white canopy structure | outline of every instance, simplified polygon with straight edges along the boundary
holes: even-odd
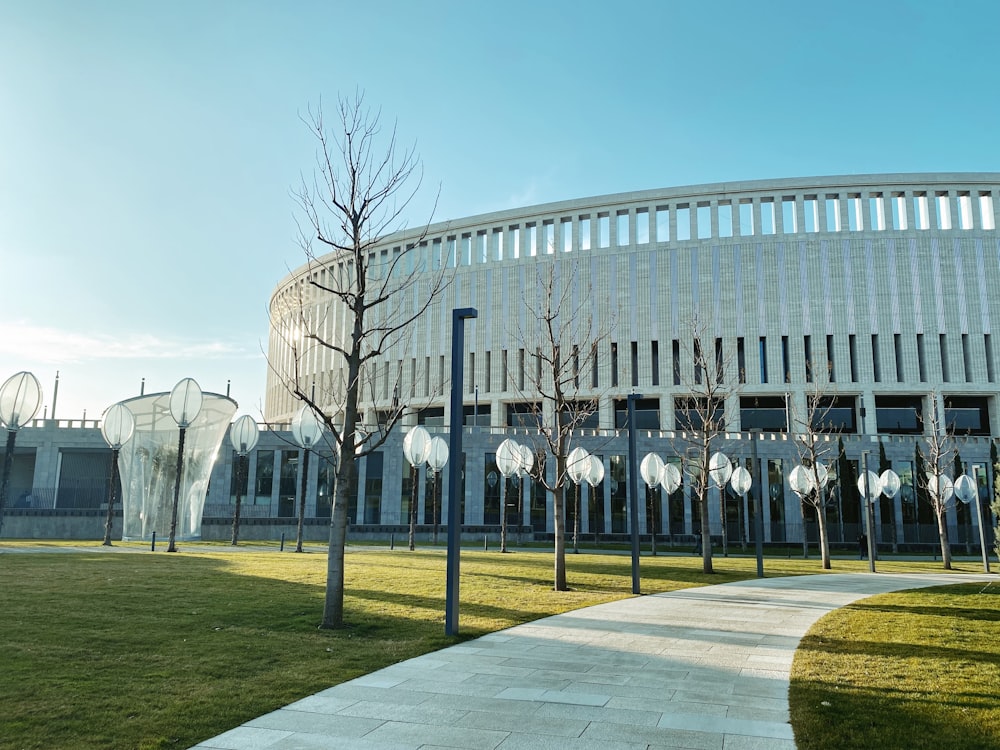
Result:
[[[166,541],[170,528],[173,494],[176,477],[178,434],[179,428],[170,411],[170,392],[139,396],[122,402],[135,416],[135,429],[132,438],[120,449],[119,460],[123,497],[123,541],[150,540],[154,532]],[[187,428],[176,531],[177,541],[200,540],[202,519],[209,479],[219,448],[237,408],[237,403],[228,397],[204,392],[202,409]]]

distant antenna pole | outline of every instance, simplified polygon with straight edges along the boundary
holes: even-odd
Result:
[[[58,393],[59,381],[59,371],[57,371],[55,377],[55,381],[53,393],[52,414],[52,419],[55,420],[56,418],[56,409]]]
[[[141,380],[140,390],[140,394],[138,395],[142,396],[144,395],[145,381],[145,380],[144,376]]]
[[[231,380],[227,379],[226,397],[229,398],[230,396],[230,390]]]

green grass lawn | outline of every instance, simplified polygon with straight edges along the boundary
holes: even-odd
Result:
[[[853,748],[906,748],[910,750],[967,750],[1000,748],[1000,583],[959,585],[874,596],[828,614],[814,626],[800,644],[793,665],[789,698],[792,723],[799,750],[843,750]]]
[[[224,545],[183,544],[179,554],[149,553],[143,547],[118,544],[111,550],[92,543],[86,551],[68,551],[65,544],[52,543],[52,554],[0,554],[0,748],[184,748],[326,687],[410,657],[525,621],[631,595],[631,561],[628,555],[567,554],[569,592],[552,592],[552,556],[545,552],[501,553],[463,550],[459,638],[444,636],[445,558],[443,549],[409,551],[367,547],[347,551],[346,627],[336,631],[319,630],[326,575],[325,550],[317,545],[304,554],[267,550],[234,552]],[[688,555],[642,557],[642,592],[646,593],[752,578],[757,569],[753,557],[715,558],[715,575],[701,574],[701,560]],[[767,576],[820,573],[818,559],[767,559]],[[880,571],[939,571],[939,564],[880,562]],[[834,572],[867,570],[867,562],[837,559]],[[3,542],[0,552],[39,544]]]

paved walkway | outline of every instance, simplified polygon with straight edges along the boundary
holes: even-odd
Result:
[[[449,748],[492,750],[659,750],[669,748],[698,748],[708,750],[793,750],[795,746],[788,713],[789,674],[796,646],[809,627],[827,612],[869,595],[897,590],[976,580],[995,581],[995,576],[948,574],[905,575],[829,574],[738,582],[621,600],[539,620],[418,657],[318,693],[197,745],[198,750],[425,750]]]

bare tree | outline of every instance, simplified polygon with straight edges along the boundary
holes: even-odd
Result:
[[[519,361],[508,375],[514,389],[526,399],[527,409],[538,425],[540,438],[555,467],[552,475],[546,476],[546,461],[537,461],[532,474],[552,497],[554,532],[554,590],[567,591],[565,556],[565,489],[569,479],[567,458],[572,448],[574,432],[597,412],[599,397],[593,375],[599,366],[601,345],[609,338],[609,330],[599,327],[591,297],[579,291],[588,285],[579,278],[577,263],[550,259],[538,259],[533,288],[522,289],[522,302],[526,310],[524,327],[511,333],[521,345],[526,361]]]
[[[809,477],[809,491],[799,496],[803,509],[808,506],[814,511],[817,519],[821,563],[823,569],[831,569],[831,564],[826,513],[828,507],[834,502],[833,487],[829,481],[831,460],[836,460],[835,444],[829,440],[829,434],[836,428],[829,421],[830,412],[834,404],[833,398],[828,394],[825,383],[818,382],[814,377],[813,387],[806,393],[806,407],[804,413],[798,411],[789,404],[792,435],[800,462]],[[805,513],[803,513],[803,540],[806,545]]]
[[[957,445],[953,432],[949,431],[937,406],[937,394],[932,392],[930,397],[931,407],[929,415],[924,421],[926,426],[925,434],[923,439],[925,450],[921,452],[918,440],[917,452],[921,457],[924,469],[924,476],[916,476],[916,480],[924,490],[937,522],[940,547],[944,570],[952,570],[951,550],[947,529],[947,509],[954,506],[954,496],[950,489],[953,479],[947,475],[957,453]]]
[[[405,247],[389,255],[376,255],[376,249],[388,234],[404,229],[403,213],[421,184],[420,164],[412,149],[398,147],[395,128],[383,135],[379,111],[368,108],[361,93],[339,99],[337,130],[331,134],[324,121],[321,107],[302,119],[318,142],[317,163],[311,180],[304,179],[293,195],[306,220],[300,227],[300,242],[310,270],[296,290],[271,304],[272,325],[290,356],[271,357],[270,366],[294,398],[308,405],[327,428],[331,451],[342,458],[337,464],[331,514],[326,594],[321,627],[334,628],[344,625],[344,558],[349,506],[357,491],[357,461],[380,447],[400,420],[405,406],[396,399],[370,424],[364,424],[361,402],[377,402],[376,381],[393,394],[400,392],[383,381],[394,378],[398,387],[401,367],[392,368],[410,338],[412,325],[435,301],[446,287],[445,264],[417,256],[428,227],[408,238]],[[317,383],[302,371],[319,356],[329,357],[331,378]]]
[[[710,485],[710,460],[725,429],[724,413],[726,400],[735,390],[736,374],[731,366],[731,358],[724,352],[721,339],[708,336],[704,321],[695,316],[688,329],[691,335],[689,352],[693,371],[679,373],[681,382],[687,387],[690,394],[675,401],[675,416],[680,433],[677,437],[679,452],[686,456],[687,470],[699,508],[702,559],[704,573],[713,573],[708,496]],[[720,498],[723,538],[726,533],[724,493]],[[725,380],[728,370],[730,381]],[[723,486],[719,494],[726,492]]]

